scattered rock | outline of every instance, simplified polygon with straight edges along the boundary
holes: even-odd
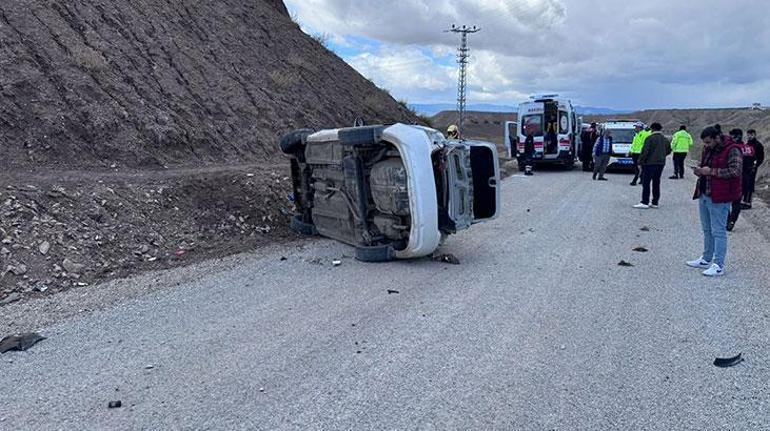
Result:
[[[51,247],[51,244],[47,241],[45,241],[41,243],[38,248],[39,252],[43,255],[46,255],[49,251]]]
[[[108,408],[110,409],[121,408],[122,406],[122,402],[119,400],[115,401],[110,401],[108,404]]]
[[[651,231],[651,228],[647,226],[644,226],[639,229],[642,231],[647,232]]]
[[[73,274],[78,274],[83,270],[84,266],[85,265],[79,264],[78,264],[74,262],[68,258],[65,258],[61,265],[64,270],[68,273]]]
[[[14,292],[9,295],[4,299],[0,301],[0,306],[2,306],[7,305],[20,300],[22,296],[18,293]]]
[[[633,251],[643,253],[645,253],[649,251],[646,247],[641,246],[633,249]]]
[[[283,256],[280,258],[280,261],[287,261],[288,259],[287,257]]]
[[[145,368],[147,370],[151,370],[155,368],[155,366],[150,364],[151,365],[146,365]]]
[[[387,293],[390,294],[400,294],[400,291],[396,290],[392,290],[391,289],[387,290]]]
[[[618,264],[618,266],[625,267],[631,267],[635,266],[633,264],[628,262],[624,260],[621,260]]]
[[[11,268],[10,272],[17,276],[21,276],[25,275],[28,271],[27,265],[21,264],[16,266],[11,267]]]
[[[333,266],[336,267],[341,266],[342,262],[341,260],[333,260],[332,263]]]

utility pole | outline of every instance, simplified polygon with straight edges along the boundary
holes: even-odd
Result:
[[[468,35],[479,32],[481,29],[475,26],[471,27],[464,26],[458,27],[453,24],[450,30],[445,32],[459,33],[461,36],[461,42],[458,51],[457,61],[459,66],[458,89],[457,105],[458,111],[458,127],[460,132],[460,136],[464,137],[464,126],[466,105],[467,87],[467,69],[470,50],[468,46]]]

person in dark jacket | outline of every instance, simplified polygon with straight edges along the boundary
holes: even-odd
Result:
[[[533,176],[533,160],[535,152],[535,147],[534,132],[531,128],[527,128],[527,135],[525,140],[524,149],[524,161],[525,167],[524,171],[526,176]]]
[[[598,138],[595,143],[593,149],[594,163],[593,176],[593,180],[604,181],[609,181],[604,176],[610,161],[613,141],[610,129],[605,129],[602,137]]]
[[[742,205],[743,209],[752,209],[752,201],[756,180],[758,170],[764,162],[765,157],[765,153],[763,145],[757,138],[756,130],[751,129],[747,131],[747,140],[746,145],[754,155],[753,160],[750,160],[748,166],[746,163],[746,154],[744,151],[744,162],[743,197],[743,201]]]
[[[705,270],[703,274],[710,277],[724,276],[728,242],[727,232],[725,228],[731,205],[736,198],[741,196],[741,180],[743,159],[741,149],[730,139],[726,139],[716,127],[708,127],[700,134],[705,146],[701,160],[700,167],[693,170],[698,179],[694,199],[699,200],[700,218],[704,236],[704,251],[701,257],[695,260],[687,262],[687,266]]]
[[[646,138],[642,152],[639,157],[639,163],[642,167],[642,181],[643,189],[641,202],[633,207],[640,209],[658,208],[661,194],[660,187],[662,174],[665,167],[667,157],[671,150],[671,143],[662,133],[662,125],[659,123],[652,123],[651,128],[652,134]],[[650,202],[650,196],[652,190],[652,199]]]
[[[753,148],[747,146],[743,140],[743,130],[735,128],[731,130],[729,134],[731,139],[731,145],[737,146],[741,151],[743,159],[743,167],[741,179],[742,188],[746,186],[748,173],[746,169],[750,170],[753,165],[755,157],[753,152]],[[742,209],[742,194],[732,202],[730,213],[726,227],[727,231],[732,231],[740,216]]]
[[[592,122],[590,128],[586,129],[581,135],[581,154],[580,159],[582,163],[582,168],[584,172],[591,172],[593,169],[593,151],[594,145],[599,136],[597,130],[597,124]]]

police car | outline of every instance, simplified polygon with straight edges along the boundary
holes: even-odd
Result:
[[[635,125],[641,122],[639,120],[621,119],[614,119],[600,124],[599,128],[602,134],[606,130],[610,130],[613,139],[613,143],[609,165],[610,168],[633,169],[634,163],[631,154],[631,148],[634,137],[636,134],[635,129]]]

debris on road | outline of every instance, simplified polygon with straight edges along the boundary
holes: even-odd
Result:
[[[110,401],[108,404],[108,408],[110,409],[121,408],[122,406],[122,402],[119,400],[115,401]]]
[[[400,294],[400,291],[396,290],[392,290],[390,289],[388,291],[387,289],[387,293],[390,295],[391,294]]]
[[[633,249],[633,251],[643,253],[645,253],[649,251],[646,247],[641,246]]]
[[[735,366],[743,362],[744,360],[741,353],[737,354],[739,355],[729,358],[716,358],[714,361],[714,366],[722,368],[727,368]]]
[[[652,231],[651,230],[651,228],[647,226],[644,226],[640,228],[641,231],[646,232]]]
[[[455,255],[447,253],[447,254],[434,255],[433,257],[433,261],[455,265],[460,265],[460,261],[459,260]]]
[[[336,267],[341,266],[342,262],[341,260],[333,260],[332,263],[333,266]]]
[[[280,258],[280,261],[287,261],[288,259],[287,257],[283,256]]]
[[[618,266],[625,267],[632,267],[635,266],[631,263],[624,260],[621,260],[618,264]]]
[[[25,334],[7,336],[0,340],[0,353],[5,353],[12,350],[25,351],[29,349],[40,341],[45,340],[46,338],[36,333],[23,333]]]

